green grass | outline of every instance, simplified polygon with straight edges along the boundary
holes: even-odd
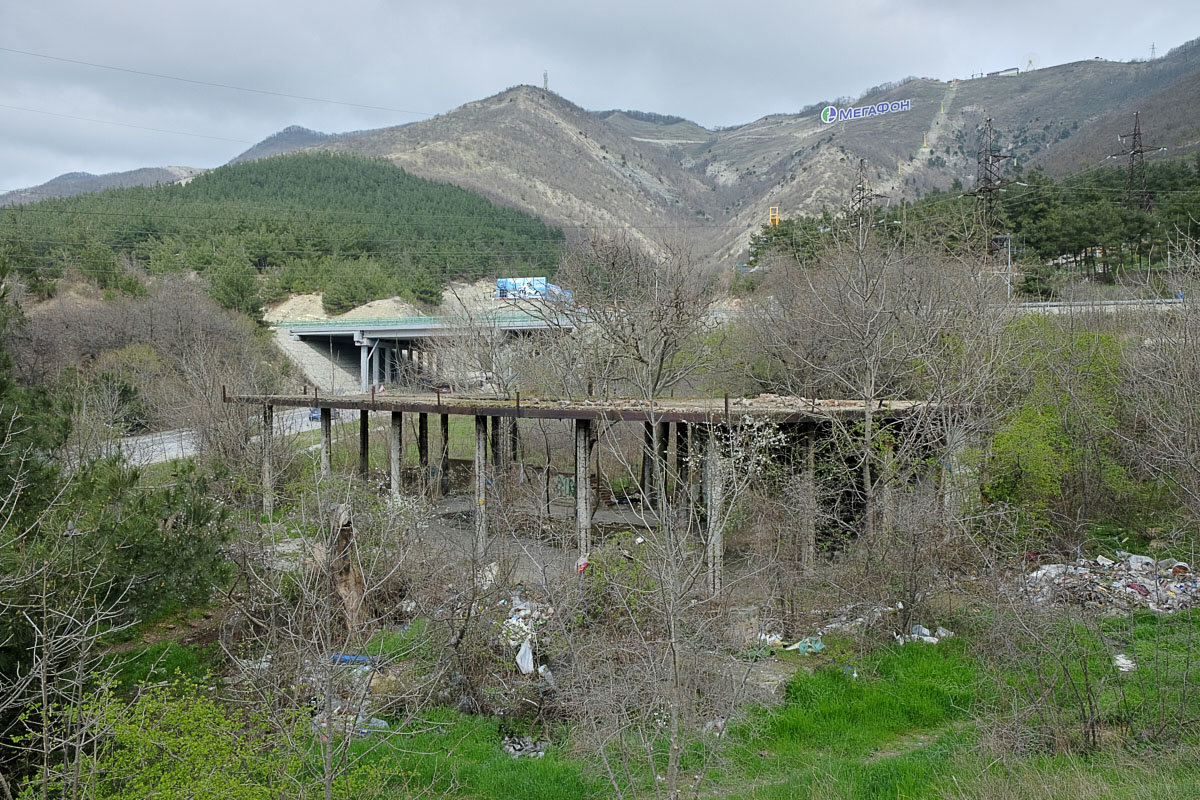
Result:
[[[186,680],[197,681],[205,680],[210,673],[216,671],[222,654],[218,645],[181,645],[169,640],[106,656],[106,666],[116,667],[116,688],[121,691],[131,690],[143,683],[154,683],[182,678]]]
[[[469,798],[521,798],[525,800],[550,800],[558,798],[583,798],[608,796],[601,785],[587,776],[582,763],[563,756],[559,748],[554,748],[542,759],[513,759],[502,750],[498,721],[474,717],[447,710],[436,710],[425,714],[409,732],[394,733],[382,741],[363,740],[352,744],[353,753],[361,759],[355,769],[397,777],[391,789],[396,791],[424,789],[432,797],[450,796]]]
[[[980,745],[989,732],[978,723],[1007,700],[976,655],[965,618],[956,627],[965,633],[935,645],[886,646],[863,655],[845,638],[829,637],[828,649],[819,656],[795,659],[802,664],[821,664],[811,673],[801,669],[789,682],[780,706],[755,709],[721,741],[703,736],[689,744],[684,757],[685,775],[708,769],[701,797],[758,799],[803,797],[866,800],[877,798],[1007,798],[1030,800],[1061,798],[1177,798],[1194,796],[1200,784],[1195,765],[1200,754],[1195,724],[1168,743],[1110,739],[1092,754],[998,754]],[[408,727],[352,742],[353,767],[339,782],[338,797],[390,797],[416,793],[457,798],[610,798],[616,794],[594,765],[572,755],[569,731],[531,732],[554,743],[544,759],[512,759],[501,750],[500,720],[433,708]],[[1100,698],[1106,725],[1118,726],[1144,705],[1154,709],[1160,702],[1195,707],[1184,688],[1197,682],[1185,668],[1200,626],[1200,613],[1167,617],[1146,614],[1082,624],[1074,634],[1124,649],[1139,661],[1140,672],[1111,675]],[[120,655],[122,685],[204,676],[217,656],[211,648],[159,643]],[[428,624],[419,619],[405,629],[378,633],[364,646],[367,652],[410,659],[435,658],[436,651],[427,652]],[[652,796],[658,788],[644,763],[632,763],[627,796]],[[1083,648],[1091,670],[1103,669],[1108,659]],[[319,770],[314,760],[304,781],[315,784]],[[718,758],[710,763],[698,755],[715,746]],[[842,666],[856,667],[858,678],[846,675]]]
[[[965,750],[969,735],[965,730],[970,703],[978,689],[979,675],[962,639],[952,639],[935,646],[918,644],[887,648],[855,665],[860,677],[847,676],[838,665],[821,667],[812,674],[801,671],[788,683],[783,706],[759,711],[730,734],[734,743],[730,768],[713,776],[721,797],[774,798],[810,796],[861,797],[923,797],[954,755]]]

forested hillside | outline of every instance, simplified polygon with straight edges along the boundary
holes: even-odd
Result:
[[[1033,296],[1050,297],[1065,280],[1082,277],[1103,282],[1116,282],[1124,271],[1151,269],[1162,278],[1156,290],[1174,295],[1166,271],[1173,242],[1195,239],[1199,225],[1195,210],[1200,207],[1200,158],[1191,157],[1146,164],[1146,198],[1138,185],[1130,186],[1128,168],[1111,166],[1083,170],[1057,180],[1040,169],[1010,173],[1002,182],[993,234],[1012,235],[1013,259],[1023,266],[1025,292]],[[958,188],[949,192],[933,190],[914,202],[897,203],[879,213],[879,225],[895,238],[921,231],[941,231],[943,237],[968,235],[977,237],[985,235],[980,223],[981,199]],[[786,218],[776,227],[765,226],[751,240],[751,265],[756,265],[773,252],[803,260],[813,257],[836,209],[827,209],[823,216]]]
[[[383,160],[325,153],[307,153],[226,166],[183,185],[115,190],[100,194],[47,201],[6,211],[0,221],[0,257],[38,296],[53,296],[58,278],[74,272],[107,289],[139,294],[142,274],[195,271],[210,278],[213,297],[224,307],[253,314],[264,301],[291,292],[325,292],[326,309],[335,313],[371,299],[395,295],[426,303],[438,302],[442,286],[451,278],[475,279],[491,275],[552,275],[561,256],[564,233],[522,212],[500,206],[463,189],[412,176]]]

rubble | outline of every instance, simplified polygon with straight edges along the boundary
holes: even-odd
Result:
[[[1094,560],[1079,558],[1075,564],[1046,564],[1027,575],[1019,588],[1036,603],[1076,604],[1102,612],[1120,613],[1143,608],[1162,613],[1174,613],[1194,607],[1200,597],[1200,582],[1187,563],[1171,558],[1156,560],[1147,556],[1117,552],[1120,562],[1099,554]]]

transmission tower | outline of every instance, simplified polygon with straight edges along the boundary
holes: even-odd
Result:
[[[1158,146],[1147,146],[1143,142],[1140,126],[1140,111],[1136,111],[1133,131],[1119,137],[1123,143],[1128,139],[1129,146],[1127,150],[1114,154],[1110,157],[1129,157],[1129,163],[1126,188],[1126,199],[1130,207],[1139,208],[1143,211],[1149,213],[1151,209],[1151,202],[1147,184],[1144,161],[1144,156],[1147,151],[1154,151],[1166,149]]]
[[[1001,163],[1010,156],[1001,154],[996,144],[996,138],[990,117],[985,122],[981,132],[979,149],[977,155],[977,174],[976,183],[971,193],[981,200],[982,221],[989,243],[989,249],[996,249],[992,237],[997,233],[1000,215],[999,191],[1005,182],[1001,177]]]
[[[865,159],[860,159],[857,167],[855,180],[850,193],[849,212],[850,216],[861,221],[866,217],[866,222],[870,223],[870,218],[873,214],[873,201],[884,196],[872,192],[867,174],[867,163]]]

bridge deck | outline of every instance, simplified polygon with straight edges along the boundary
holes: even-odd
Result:
[[[323,408],[388,412],[428,413],[539,419],[678,422],[710,423],[747,417],[782,422],[793,422],[808,419],[861,414],[864,408],[860,401],[762,395],[752,398],[704,398],[658,399],[652,404],[644,400],[627,398],[554,400],[518,396],[513,398],[451,394],[396,395],[380,393],[328,396],[313,394],[297,395],[238,395],[225,397],[226,402],[269,406]],[[928,405],[923,401],[892,400],[879,402],[877,409],[883,415],[900,415]]]

